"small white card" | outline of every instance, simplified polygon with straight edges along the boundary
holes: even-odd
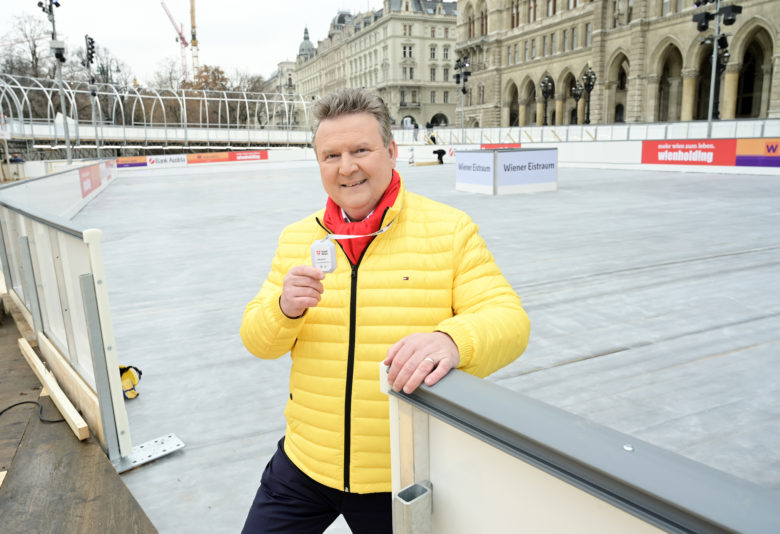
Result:
[[[335,244],[329,239],[314,242],[311,247],[312,265],[325,273],[333,272],[336,268],[337,262]]]

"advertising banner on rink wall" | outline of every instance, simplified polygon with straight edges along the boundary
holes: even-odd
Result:
[[[521,143],[491,143],[487,144],[481,144],[479,149],[511,149],[509,148],[520,149],[521,147]]]
[[[147,156],[133,156],[131,157],[121,157],[117,158],[117,167],[123,168],[134,167],[145,167],[147,164]]]
[[[698,165],[710,165],[731,166],[735,165],[736,149],[736,139],[711,139],[709,140],[681,140],[643,141],[642,152],[642,164]]]
[[[187,165],[187,155],[183,154],[176,154],[174,155],[169,155],[147,156],[147,166],[160,167],[182,167]]]
[[[780,138],[764,138],[762,139],[741,139],[737,140],[736,155],[736,166],[742,166],[775,167],[780,167]]]
[[[187,164],[211,163],[226,162],[230,161],[228,152],[216,152],[212,153],[205,153],[187,154]]]
[[[208,153],[181,154],[146,156],[123,157],[117,158],[117,167],[121,168],[142,167],[182,167],[189,164],[210,163],[254,161],[268,160],[268,150],[255,150],[251,151],[212,152]]]
[[[81,195],[83,199],[101,186],[102,182],[101,169],[101,165],[93,165],[91,166],[79,169],[79,177],[81,188]]]
[[[642,164],[648,164],[736,166],[774,167],[780,167],[780,138],[763,138],[759,139],[730,139],[684,140],[642,141]]]
[[[255,151],[229,152],[229,161],[251,161],[268,160],[268,150],[257,150]]]

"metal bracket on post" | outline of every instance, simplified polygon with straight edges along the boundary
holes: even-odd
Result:
[[[432,487],[430,481],[423,481],[406,487],[396,494],[393,503],[393,532],[397,534],[430,534],[432,519]]]
[[[43,328],[41,312],[34,272],[29,242],[27,236],[21,236],[19,239],[22,264],[24,294],[29,300],[30,310],[33,320],[34,333],[36,341],[38,340],[38,332],[42,332]]]
[[[392,392],[386,380],[387,366],[380,364],[380,390],[390,396],[390,406],[391,422],[395,419],[395,423],[391,424],[391,449],[394,492],[392,510],[393,532],[397,534],[430,534],[432,521],[432,485],[430,481],[429,442],[429,414],[406,402],[402,401],[403,395]],[[402,489],[398,490],[399,484]]]
[[[79,276],[88,331],[101,417],[108,455],[117,472],[121,473],[160,458],[184,447],[184,443],[172,433],[167,435],[133,447],[132,454],[122,457],[120,451],[109,380],[109,372],[119,373],[119,369],[108,370],[106,360],[93,275],[88,273]]]

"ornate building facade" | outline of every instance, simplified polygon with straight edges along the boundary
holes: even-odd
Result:
[[[296,62],[296,77],[298,81],[298,91],[306,98],[316,97],[344,87],[363,87],[375,89],[385,101],[396,124],[409,127],[413,124],[445,125],[454,121],[457,88],[453,81],[456,34],[456,2],[416,0],[384,0],[383,9],[356,14],[340,11],[331,22],[327,39],[321,40],[313,51],[306,29]]]
[[[693,0],[459,0],[457,56],[469,56],[472,71],[465,106],[466,126],[485,126],[543,125],[546,105],[549,124],[561,125],[584,122],[586,95],[576,102],[571,89],[591,67],[598,78],[590,96],[590,123],[689,121],[707,119],[713,45],[711,36],[716,21],[709,22],[709,31],[700,31],[692,20],[694,13],[714,12],[714,4],[695,8]],[[745,118],[780,118],[780,3],[776,0],[738,0],[721,5],[739,4],[743,8],[732,24],[721,24],[721,32],[727,36],[715,46],[727,45],[728,54],[721,57],[725,68],[719,84],[720,117],[724,119]],[[548,75],[552,81],[552,94],[545,100],[539,85]]]

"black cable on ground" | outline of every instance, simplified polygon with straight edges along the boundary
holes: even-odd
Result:
[[[6,412],[14,407],[26,404],[34,404],[39,407],[38,416],[40,421],[44,423],[53,423],[64,422],[65,420],[64,418],[53,420],[47,419],[43,417],[43,405],[36,401],[23,401],[11,405],[1,410],[0,411],[0,417]]]

